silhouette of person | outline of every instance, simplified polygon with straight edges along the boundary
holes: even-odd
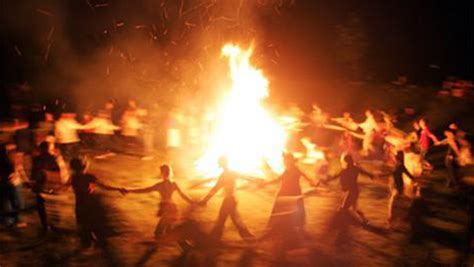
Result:
[[[224,229],[225,222],[229,216],[242,238],[247,241],[253,241],[255,237],[248,229],[242,220],[240,215],[237,210],[237,200],[235,194],[235,187],[236,179],[239,178],[246,179],[237,173],[229,169],[227,160],[225,157],[219,158],[219,164],[223,171],[219,177],[217,183],[201,201],[200,204],[205,205],[220,189],[224,189],[224,199],[222,203],[216,223],[211,233],[212,237],[217,240],[220,240]]]

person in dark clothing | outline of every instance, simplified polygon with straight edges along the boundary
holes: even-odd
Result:
[[[347,211],[352,213],[364,224],[368,224],[368,221],[363,212],[359,210],[357,205],[359,196],[359,187],[357,181],[359,175],[361,174],[368,175],[372,180],[375,176],[356,165],[351,155],[345,155],[343,158],[343,168],[341,172],[335,175],[329,177],[325,179],[320,180],[321,182],[326,183],[330,181],[339,177],[342,190],[343,190],[344,198],[342,204],[340,208],[341,211]]]
[[[67,184],[72,186],[75,196],[75,209],[76,219],[82,246],[86,248],[91,246],[94,241],[100,246],[103,247],[107,245],[107,238],[110,234],[110,227],[106,224],[107,220],[105,211],[98,201],[97,194],[95,194],[95,185],[106,190],[125,192],[123,188],[112,187],[99,182],[95,176],[87,172],[87,165],[82,159],[75,158],[70,161],[70,167],[73,172],[69,181]]]
[[[32,182],[32,189],[36,196],[37,211],[40,219],[43,231],[47,231],[49,228],[46,211],[45,205],[45,201],[41,194],[45,189],[45,185],[48,179],[48,175],[55,174],[59,175],[60,168],[57,162],[56,157],[49,152],[49,144],[44,140],[39,147],[39,155],[33,158],[32,172],[31,176]]]
[[[6,147],[3,143],[0,146],[0,210],[0,214],[8,212],[6,208],[9,203],[8,197],[10,189],[9,178],[14,171],[14,167],[8,156]],[[2,218],[0,219],[4,220],[7,218]]]
[[[155,239],[159,239],[162,235],[170,231],[177,221],[178,217],[178,211],[177,206],[173,200],[173,196],[174,192],[178,192],[181,197],[189,203],[194,203],[194,201],[183,192],[180,188],[177,183],[172,180],[172,171],[170,166],[166,164],[160,166],[160,176],[163,181],[161,181],[149,187],[138,189],[126,189],[126,193],[145,193],[152,192],[156,191],[160,193],[161,199],[159,206],[159,210],[157,214],[160,218],[155,230]]]
[[[302,192],[300,184],[300,178],[303,177],[311,186],[318,186],[309,177],[300,171],[296,165],[296,160],[292,154],[285,154],[284,156],[285,170],[281,176],[275,181],[280,181],[280,187],[278,192],[276,198],[268,225],[269,230],[276,228],[280,229],[285,223],[285,227],[290,227],[298,230],[302,230],[304,226],[306,217],[304,203],[302,196]],[[288,209],[285,200],[289,198],[296,198],[296,206],[289,205],[294,209],[294,212],[284,212]]]
[[[459,142],[455,135],[453,131],[446,130],[444,133],[446,138],[439,143],[441,145],[447,145],[448,147],[446,151],[445,160],[445,165],[448,172],[446,185],[449,187],[453,187],[458,186],[460,178],[460,163],[459,165],[460,147]]]
[[[219,240],[222,236],[226,220],[229,216],[243,239],[247,241],[252,241],[256,238],[251,234],[247,227],[243,222],[237,210],[237,200],[235,194],[235,184],[237,178],[244,178],[237,173],[232,171],[228,167],[228,163],[226,158],[222,157],[219,160],[219,164],[223,171],[221,175],[220,175],[216,184],[200,202],[201,205],[205,205],[220,189],[224,189],[224,198],[219,213],[217,221],[211,233],[212,238]]]
[[[390,228],[394,219],[393,216],[393,208],[395,200],[397,197],[405,195],[404,191],[405,187],[403,176],[405,173],[414,183],[414,177],[407,169],[405,165],[404,158],[404,153],[401,151],[399,151],[396,156],[396,162],[395,167],[392,173],[389,181],[390,197],[388,208],[388,215],[387,222]]]

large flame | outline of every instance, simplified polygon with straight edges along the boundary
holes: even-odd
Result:
[[[262,165],[267,164],[275,173],[281,173],[283,169],[282,154],[285,148],[287,135],[283,127],[277,121],[264,107],[262,101],[268,97],[268,89],[269,83],[261,71],[250,63],[250,58],[252,54],[252,48],[244,50],[235,45],[229,44],[223,47],[222,55],[228,58],[230,78],[232,83],[229,90],[218,106],[215,119],[215,127],[207,149],[203,156],[197,162],[197,171],[206,176],[214,176],[219,174],[218,158],[222,156],[227,158],[230,169],[245,174],[259,176],[263,176]]]

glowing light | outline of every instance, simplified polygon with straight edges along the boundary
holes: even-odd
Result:
[[[223,47],[222,55],[228,58],[229,66],[229,72],[231,80],[231,86],[218,107],[214,118],[215,128],[210,140],[209,146],[202,157],[197,162],[197,170],[202,174],[209,177],[218,175],[220,170],[218,166],[218,157],[225,156],[228,160],[230,169],[245,174],[263,177],[263,164],[268,165],[275,173],[282,173],[283,168],[282,154],[285,148],[287,137],[284,127],[264,107],[262,101],[267,98],[269,93],[268,89],[269,83],[261,71],[251,64],[250,59],[253,49],[242,50],[237,45],[228,44]]]

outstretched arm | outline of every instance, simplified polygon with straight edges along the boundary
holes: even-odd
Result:
[[[222,186],[222,180],[220,177],[216,184],[209,192],[200,202],[202,204],[208,203],[206,202],[213,197]]]
[[[312,186],[317,186],[319,185],[319,181],[315,183],[312,179],[307,176],[307,175],[300,171],[300,177],[302,177]]]
[[[358,167],[358,169],[360,173],[365,175],[369,177],[369,178],[373,180],[375,177],[375,175],[371,173],[369,173],[369,172],[365,170],[360,167]]]
[[[121,191],[121,192],[125,190],[122,188],[120,188],[112,186],[107,185],[96,180],[95,182],[94,180],[94,184],[103,189],[111,191]]]
[[[189,203],[194,203],[194,201],[186,194],[181,190],[179,186],[175,183],[175,186],[177,191],[181,197]]]
[[[129,193],[147,193],[155,191],[157,191],[159,186],[159,183],[158,183],[151,186],[143,188],[135,189],[130,189],[132,190],[127,189],[126,192]]]
[[[340,173],[336,174],[331,176],[332,175],[328,175],[328,178],[326,179],[321,179],[320,181],[325,184],[333,180],[337,179],[340,175],[342,173]]]

